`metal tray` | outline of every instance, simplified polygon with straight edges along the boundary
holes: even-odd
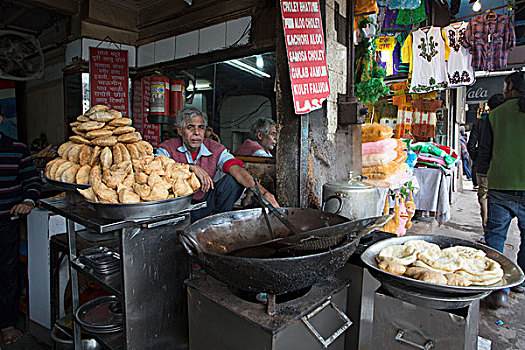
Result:
[[[412,304],[428,308],[442,310],[457,309],[469,306],[475,300],[483,298],[490,294],[490,291],[486,291],[481,293],[448,295],[449,294],[422,292],[418,288],[406,286],[401,283],[396,283],[392,281],[390,283],[386,283],[381,286],[393,296],[397,298]]]
[[[518,285],[525,280],[523,272],[516,264],[499,252],[487,246],[478,243],[446,236],[407,236],[391,238],[380,241],[374,244],[365,250],[360,258],[370,271],[371,274],[383,284],[387,284],[392,281],[402,283],[407,286],[417,288],[422,291],[435,292],[439,292],[451,294],[469,294],[486,292],[514,286]],[[501,266],[504,272],[503,280],[494,285],[486,286],[475,286],[463,287],[429,283],[402,276],[398,276],[379,269],[375,256],[384,248],[393,245],[401,245],[410,240],[416,239],[425,240],[425,241],[436,244],[443,249],[452,246],[461,245],[475,248],[484,251],[488,257],[498,262]]]
[[[59,190],[68,191],[72,191],[77,192],[77,189],[86,189],[92,186],[90,185],[86,185],[73,183],[57,181],[56,180],[52,180],[44,176],[44,178],[45,182],[46,182]]]
[[[100,217],[115,220],[137,220],[177,214],[191,209],[191,201],[194,193],[185,196],[159,201],[127,204],[121,203],[117,204],[109,203],[99,203],[87,201]]]

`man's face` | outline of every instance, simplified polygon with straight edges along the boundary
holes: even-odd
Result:
[[[265,135],[261,132],[258,133],[258,140],[259,144],[265,148],[267,150],[273,150],[277,142],[277,133],[276,126],[274,125],[270,125],[270,132],[266,135]]]
[[[187,122],[185,127],[183,128],[178,127],[177,130],[187,148],[192,152],[195,152],[199,150],[201,144],[202,144],[205,132],[205,127],[204,122],[202,116],[194,116]]]
[[[511,95],[512,88],[512,84],[507,84],[507,82],[504,82],[503,94],[505,99],[511,98],[510,93]]]

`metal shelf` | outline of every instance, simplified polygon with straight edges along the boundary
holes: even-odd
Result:
[[[70,313],[64,317],[56,321],[57,329],[69,336],[72,336],[72,329],[67,329],[72,326],[73,321],[82,328],[82,333],[86,335],[86,334],[95,339],[98,343],[102,345],[106,348],[112,350],[122,350],[126,349],[125,342],[125,331],[123,330],[117,332],[109,333],[95,333],[84,329],[74,318]]]
[[[174,345],[186,341],[187,334],[178,335],[180,328],[187,320],[184,307],[185,290],[182,282],[189,274],[189,259],[179,241],[176,231],[189,222],[189,210],[175,214],[160,217],[156,216],[138,221],[111,220],[99,217],[81,196],[70,193],[65,197],[42,200],[42,207],[66,218],[72,301],[72,309],[75,313],[79,308],[80,297],[78,287],[78,274],[80,273],[122,301],[123,305],[124,330],[119,332],[104,334],[86,331],[78,322],[73,322],[73,335],[75,348],[80,350],[81,330],[85,331],[107,349],[126,349],[127,345],[138,349],[148,347],[151,340],[150,336],[157,334]],[[100,274],[78,260],[77,238],[101,243],[110,240],[117,239],[121,258],[121,271],[108,275]],[[163,325],[162,330],[158,329],[158,325],[143,321],[154,317]],[[138,269],[134,260],[141,263],[147,262],[150,268]],[[141,327],[141,332],[126,333],[125,329],[136,329]],[[83,225],[87,231],[77,231],[75,224]],[[165,312],[166,305],[175,310],[175,314]],[[162,293],[156,292],[160,285],[166,286]],[[190,210],[198,209],[197,205],[193,205]],[[206,206],[204,201],[200,206]]]
[[[76,260],[71,263],[74,268],[83,273],[86,277],[99,285],[104,289],[110,293],[113,294],[119,298],[122,298],[122,281],[120,272],[116,272],[112,274],[108,275],[104,275],[96,273],[91,269],[80,263],[79,264]]]
[[[124,330],[116,332],[110,333],[95,333],[82,329],[85,333],[91,336],[106,349],[115,350],[122,350],[126,349],[125,342],[125,334]]]

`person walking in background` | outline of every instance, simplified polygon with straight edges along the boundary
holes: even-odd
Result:
[[[489,113],[489,125],[483,132],[479,150],[480,161],[490,164],[487,175],[488,181],[488,216],[485,234],[485,241],[491,247],[503,253],[509,227],[513,218],[517,216],[521,239],[517,262],[521,269],[525,270],[525,139],[523,135],[525,131],[525,77],[523,72],[515,72],[505,78],[504,83],[504,96],[506,101]],[[508,298],[509,290],[505,289],[491,293],[488,300],[492,307],[509,307]],[[514,292],[524,293],[525,284],[512,288]]]
[[[480,159],[479,152],[480,144],[483,142],[482,135],[486,128],[490,127],[488,118],[489,112],[481,114],[480,118],[475,121],[472,128],[468,142],[467,147],[469,155],[473,162],[473,167],[475,170],[478,187],[477,194],[480,207],[480,213],[482,220],[483,231],[485,232],[487,221],[488,203],[487,205],[488,185],[487,174],[490,163],[485,160]],[[503,94],[495,94],[489,98],[488,103],[489,111],[493,110],[505,101]]]
[[[30,213],[40,195],[40,177],[33,163],[27,146],[12,139],[0,132],[0,167],[1,171],[0,182],[0,325],[3,341],[6,345],[12,344],[22,337],[22,332],[15,328],[19,299],[19,288],[18,267],[21,215],[26,215]],[[3,119],[0,114],[0,124]]]
[[[463,166],[463,171],[469,181],[470,179],[471,181],[472,177],[469,165],[469,154],[467,148],[467,138],[465,129],[462,125],[459,130],[460,132],[460,136],[459,140],[460,144],[461,157]]]

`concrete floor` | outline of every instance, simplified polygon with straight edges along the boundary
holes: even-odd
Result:
[[[511,293],[509,297],[510,309],[490,310],[482,300],[480,311],[479,336],[491,341],[493,350],[511,350],[525,349],[525,294]],[[479,240],[483,234],[476,192],[472,190],[472,184],[469,180],[464,185],[464,190],[455,194],[450,221],[438,228],[435,221],[421,220],[414,224],[414,228],[410,230],[409,234],[429,234],[449,236],[474,241]],[[520,235],[515,219],[511,225],[505,246],[505,255],[515,261],[520,241]],[[495,325],[501,320],[503,325]]]
[[[489,340],[493,350],[520,350],[525,349],[525,294],[512,293],[509,297],[510,309],[490,310],[485,303],[481,303],[479,330],[479,336]],[[408,234],[428,234],[443,235],[475,241],[479,240],[482,235],[481,220],[479,214],[479,208],[475,191],[472,191],[472,183],[468,180],[464,185],[464,190],[455,194],[450,221],[440,227],[431,219],[423,219],[416,221]],[[37,343],[30,335],[26,334],[21,340],[7,347],[0,339],[0,350],[32,350],[49,349],[45,345]],[[515,261],[520,240],[519,233],[516,222],[512,222],[505,249],[505,254]],[[503,325],[496,325],[497,321],[502,321]],[[19,327],[23,328],[23,322],[19,322]],[[489,349],[485,345],[483,349]]]

